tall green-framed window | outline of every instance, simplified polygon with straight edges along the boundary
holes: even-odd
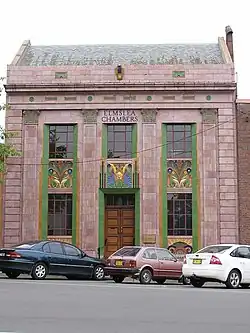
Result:
[[[162,227],[163,233],[163,242],[164,247],[168,245],[168,237],[192,237],[193,248],[196,248],[198,243],[198,229],[197,206],[197,171],[196,130],[196,124],[181,123],[175,124],[163,124],[162,131],[163,144],[162,151],[162,180],[165,184],[162,188],[162,209],[163,223]]]
[[[48,124],[44,126],[43,170],[42,199],[42,238],[45,239],[49,236],[71,237],[72,244],[76,242],[76,220],[77,182],[77,124]]]

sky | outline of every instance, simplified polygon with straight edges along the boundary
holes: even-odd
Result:
[[[13,59],[23,41],[29,39],[33,45],[100,44],[121,44],[125,43],[134,44],[161,43],[202,43],[217,42],[218,37],[225,37],[225,28],[228,24],[232,27],[234,34],[235,65],[238,79],[238,97],[242,99],[250,98],[250,92],[248,88],[248,82],[250,71],[248,50],[250,29],[248,23],[250,6],[247,1],[219,0],[204,1],[200,0],[179,0],[175,1],[165,0],[68,0],[0,0],[1,26],[0,39],[1,43],[0,52],[0,76],[6,76],[6,67]],[[0,125],[4,125],[4,112],[0,112]]]

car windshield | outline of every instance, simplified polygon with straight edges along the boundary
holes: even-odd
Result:
[[[128,247],[130,248],[123,248],[114,253],[114,256],[129,256],[133,257],[136,256],[141,249],[140,247],[130,247],[132,248]]]
[[[222,253],[231,248],[233,246],[223,246],[217,245],[219,246],[209,246],[202,249],[196,252],[199,253]]]

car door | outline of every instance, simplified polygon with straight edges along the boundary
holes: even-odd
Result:
[[[159,275],[162,277],[177,278],[181,276],[182,272],[182,263],[178,261],[177,260],[167,249],[156,249],[157,256],[159,261]]]
[[[143,253],[142,253],[140,266],[141,266],[140,268],[146,265],[150,265],[153,269],[154,273],[152,274],[155,276],[159,276],[159,263],[155,249],[156,248],[148,248],[146,249],[145,249]]]
[[[73,246],[68,244],[63,244],[64,251],[68,261],[68,273],[66,274],[73,275],[79,275],[83,276],[88,277],[92,276],[93,269],[94,269],[93,265],[89,259],[88,261],[88,257],[84,252]]]
[[[68,261],[63,251],[63,248],[60,242],[48,242],[43,245],[43,252],[46,253],[46,256],[49,263],[49,273],[55,275],[64,275],[67,271]]]
[[[247,246],[241,246],[234,250],[232,257],[234,257],[235,260],[237,260],[238,268],[239,266],[242,272],[242,282],[245,283],[250,283],[250,248]]]

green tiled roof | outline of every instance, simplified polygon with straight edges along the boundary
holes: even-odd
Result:
[[[82,66],[89,65],[100,65],[147,64],[220,64],[224,63],[219,46],[218,44],[165,44],[111,45],[107,45],[51,46],[29,46],[24,55],[19,61],[17,65],[30,66],[46,66],[77,65]]]

